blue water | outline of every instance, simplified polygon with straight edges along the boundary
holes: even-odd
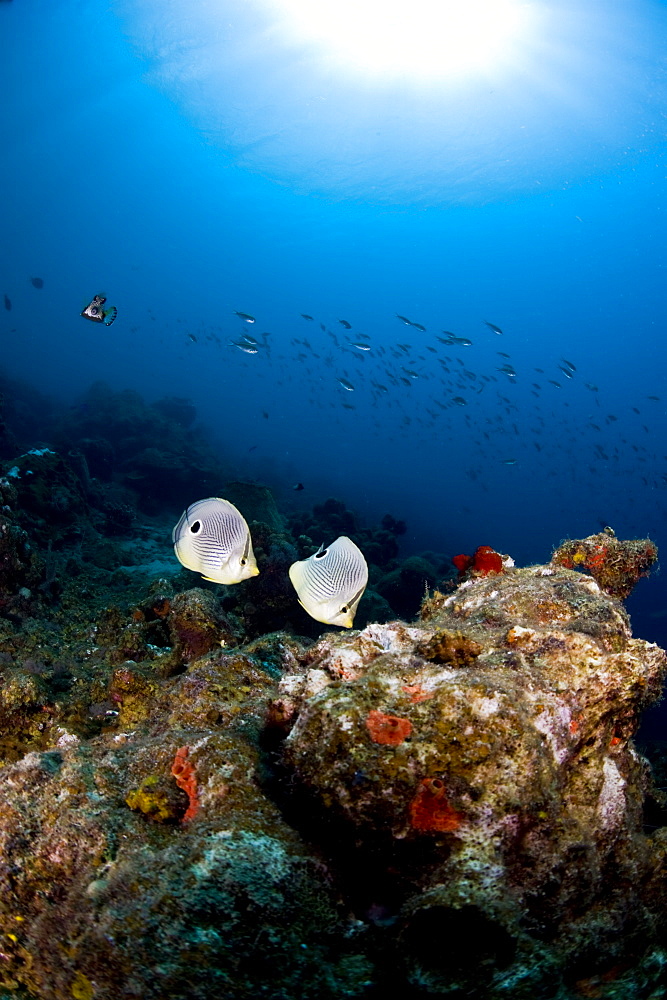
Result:
[[[648,536],[666,547],[667,439],[665,228],[665,5],[658,2],[533,4],[534,34],[505,64],[475,77],[429,85],[410,80],[358,78],[274,30],[281,15],[257,3],[111,0],[1,0],[0,5],[0,189],[3,193],[0,289],[13,303],[0,317],[3,369],[68,402],[102,377],[114,388],[135,388],[150,401],[170,393],[191,398],[233,474],[266,482],[286,510],[338,495],[369,524],[388,512],[409,522],[402,551],[466,552],[486,543],[524,563],[546,560],[560,539],[590,534],[610,523],[621,537]],[[667,581],[659,573],[641,584],[629,603],[636,635],[667,644]],[[119,309],[118,321],[108,329],[80,319],[80,309],[99,290]],[[229,342],[266,331],[270,350],[248,356]],[[473,345],[448,347],[435,339],[446,329]],[[398,313],[426,326],[426,333],[400,323]],[[565,357],[577,368],[570,380],[559,369]],[[257,317],[252,327],[235,317],[235,309]],[[516,380],[497,371],[506,362],[516,369]],[[370,353],[351,346],[367,334]]]

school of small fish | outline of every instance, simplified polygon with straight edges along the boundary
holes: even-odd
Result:
[[[599,434],[619,421],[619,413],[604,413],[603,395],[598,384],[585,378],[585,366],[562,356],[549,360],[550,369],[517,362],[511,353],[512,331],[482,317],[476,321],[485,336],[473,339],[446,329],[430,332],[426,325],[401,313],[375,323],[372,334],[358,330],[350,318],[337,316],[338,331],[308,312],[297,314],[294,322],[320,328],[315,343],[300,333],[288,337],[265,330],[255,337],[246,331],[258,322],[254,314],[238,309],[231,312],[241,327],[236,333],[201,321],[194,331],[190,321],[179,319],[175,323],[188,325],[180,334],[196,351],[232,349],[261,377],[269,376],[277,391],[284,387],[291,393],[298,379],[302,405],[339,408],[342,421],[346,412],[371,405],[371,419],[382,435],[383,423],[378,410],[380,405],[400,414],[400,425],[407,434],[441,434],[449,411],[464,410],[463,419],[471,439],[470,464],[462,472],[475,482],[484,478],[484,464],[489,461],[509,467],[526,460],[525,446],[529,442],[539,454],[554,445],[553,428],[559,426],[560,446],[581,448],[583,430]],[[613,463],[622,475],[623,458],[631,450],[639,463],[638,482],[653,489],[667,486],[667,472],[661,471],[667,458],[651,450],[652,430],[636,397],[616,428],[616,439],[599,438],[589,444],[587,470],[596,477],[596,462]],[[568,384],[585,389],[595,409],[584,423],[568,421],[567,402],[555,399]],[[88,320],[110,326],[119,314],[115,306],[105,307],[106,298],[98,292],[79,314]],[[472,370],[469,359],[490,352],[489,332],[502,338],[510,349],[494,352],[501,361],[492,367],[486,360]],[[527,411],[524,400],[503,393],[500,384],[521,385],[538,401]],[[476,419],[475,397],[494,391],[493,411],[486,407]],[[415,331],[417,337],[410,342],[398,340],[391,323]],[[27,282],[39,292],[45,287],[43,278],[31,275]],[[662,401],[658,393],[646,393],[643,398],[651,405]],[[501,454],[510,441],[522,447],[514,454]],[[647,436],[642,444],[628,437],[640,429]],[[4,308],[9,313],[16,304],[5,291]],[[154,322],[158,319],[149,307],[148,318]],[[262,409],[261,416],[269,420],[270,413]],[[137,333],[141,327],[133,325],[129,332]],[[634,429],[627,421],[638,421]]]

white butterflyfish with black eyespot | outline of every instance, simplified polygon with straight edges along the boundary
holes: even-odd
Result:
[[[235,506],[225,499],[212,497],[194,503],[185,510],[172,533],[175,553],[180,563],[187,568],[200,574],[206,580],[217,583],[231,585],[259,574],[254,554],[248,524]]]
[[[292,564],[289,570],[289,577],[296,591],[300,604],[311,617],[323,623],[351,628],[358,605],[368,582],[368,567],[362,552],[352,540],[345,536],[340,536],[328,547],[321,546],[319,550],[307,559]]]

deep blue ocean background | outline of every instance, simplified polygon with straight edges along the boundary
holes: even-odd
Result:
[[[489,544],[522,564],[545,561],[562,538],[587,536],[609,523],[621,538],[649,536],[667,553],[667,457],[665,164],[667,9],[661,2],[530,4],[538,23],[514,62],[453,84],[347,77],[313,49],[268,29],[281,15],[258,3],[115,0],[0,0],[0,189],[2,193],[0,287],[13,306],[0,312],[3,371],[70,405],[96,380],[139,391],[148,401],[170,394],[191,398],[232,476],[267,483],[286,512],[338,496],[369,525],[388,512],[408,522],[402,554],[430,549],[452,555]],[[636,636],[667,645],[667,577],[658,571],[641,583],[628,603]],[[82,320],[80,310],[100,290],[119,311],[109,328]],[[266,332],[266,347],[249,356],[230,342]],[[467,346],[442,344],[443,330],[473,341]],[[649,723],[662,734],[660,708]],[[405,326],[398,313],[427,329]],[[257,317],[251,327],[235,310]],[[517,378],[497,370],[511,364]]]

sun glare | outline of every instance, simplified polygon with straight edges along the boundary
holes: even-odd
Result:
[[[277,18],[276,29],[292,40],[319,48],[322,55],[345,69],[370,76],[419,78],[429,80],[468,75],[497,67],[510,61],[512,48],[526,29],[530,7],[515,0],[370,0],[266,0]]]

